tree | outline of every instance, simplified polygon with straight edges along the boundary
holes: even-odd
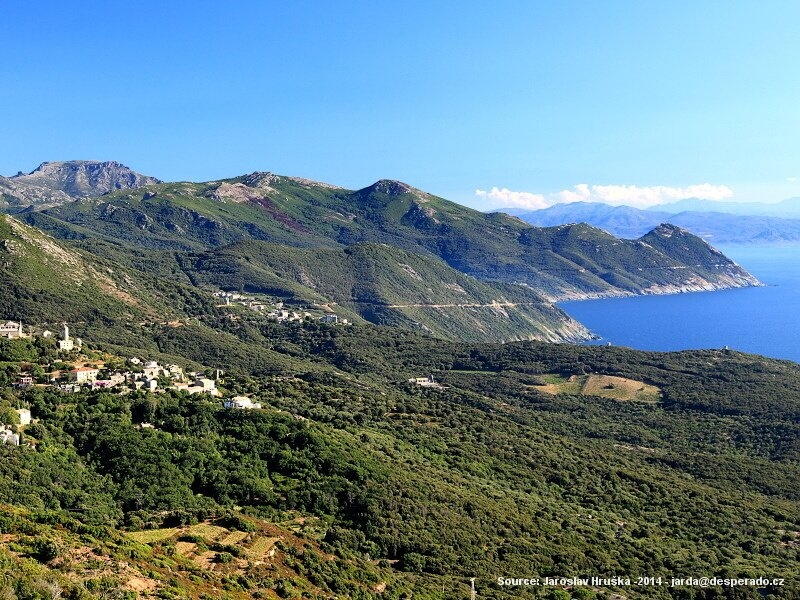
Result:
[[[7,425],[19,425],[20,423],[19,413],[14,409],[8,406],[0,407],[0,424]]]

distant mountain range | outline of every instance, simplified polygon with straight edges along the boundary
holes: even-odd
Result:
[[[779,204],[748,204],[726,203],[698,200],[688,200],[656,207],[662,210],[644,210],[626,206],[613,206],[602,203],[579,202],[555,205],[545,209],[530,211],[518,209],[503,209],[502,212],[516,216],[529,224],[546,227],[578,222],[587,223],[624,239],[638,238],[659,224],[667,222],[678,226],[714,244],[800,243],[800,218],[782,218],[741,212],[736,214],[727,210],[775,212],[781,214],[800,214],[800,199],[791,199]]]
[[[694,198],[690,198],[671,203],[657,205],[651,210],[672,214],[676,214],[689,211],[694,212],[709,212],[757,216],[767,216],[781,218],[800,218],[800,198],[790,198],[776,203],[713,201]]]
[[[32,173],[2,180],[17,196],[5,195],[7,212],[85,252],[82,257],[103,256],[105,270],[143,273],[170,284],[266,293],[276,297],[337,307],[367,321],[426,330],[440,337],[481,341],[505,341],[519,339],[584,340],[590,333],[550,303],[565,299],[707,290],[758,284],[757,280],[697,237],[673,225],[657,225],[636,240],[623,240],[585,224],[540,228],[504,214],[484,214],[393,180],[382,180],[360,190],[349,190],[325,183],[262,172],[206,183],[163,183],[114,162],[76,161],[44,164]]]

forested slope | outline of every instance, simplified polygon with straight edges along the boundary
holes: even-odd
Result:
[[[481,597],[506,597],[510,590],[494,587],[497,576],[720,576],[785,578],[788,585],[762,590],[785,598],[797,597],[800,503],[796,483],[800,478],[800,373],[796,364],[729,352],[644,353],[620,348],[515,343],[501,346],[455,344],[375,326],[274,325],[228,321],[229,338],[208,355],[192,326],[155,331],[154,342],[162,351],[229,370],[222,386],[226,394],[246,394],[265,407],[256,411],[223,409],[221,401],[177,393],[116,395],[100,390],[68,396],[42,390],[6,393],[6,402],[25,402],[40,421],[27,432],[38,444],[37,450],[4,448],[6,454],[27,457],[18,468],[7,462],[7,478],[20,481],[3,500],[36,509],[78,511],[79,519],[115,522],[122,529],[169,525],[171,519],[205,519],[236,507],[255,516],[281,522],[298,513],[317,525],[306,532],[327,552],[394,565],[389,597],[407,592],[432,598],[463,594],[468,577],[477,576]],[[39,498],[36,486],[54,475],[51,457],[61,454],[82,467],[86,475],[61,481],[64,491]],[[695,597],[697,589],[661,587],[616,589],[628,597]],[[260,376],[247,361],[249,350],[287,358]],[[4,359],[35,358],[36,349],[20,341],[3,344]],[[513,588],[513,597],[544,597],[557,589]],[[406,380],[431,374],[441,387],[421,387]],[[237,580],[244,589],[270,591],[255,577]],[[761,597],[755,586],[743,586],[736,597]],[[705,598],[732,597],[722,588],[703,592]],[[604,589],[584,589],[580,594],[602,594]],[[34,476],[19,477],[20,467]]]

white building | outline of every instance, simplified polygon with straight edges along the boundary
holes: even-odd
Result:
[[[206,378],[199,378],[195,380],[195,385],[203,388],[203,390],[207,391],[216,390],[216,384],[215,380]]]
[[[28,388],[34,386],[34,380],[32,376],[28,375],[24,375],[20,377],[14,387],[21,388]]]
[[[59,390],[64,393],[78,393],[81,389],[79,385],[75,384],[61,384],[57,386]]]
[[[91,367],[79,367],[68,372],[70,380],[80,383],[91,383],[97,380],[99,369]]]
[[[5,430],[0,431],[0,443],[13,445],[18,447],[20,444],[20,434],[15,433],[8,429],[3,429]]]
[[[198,377],[194,382],[194,385],[187,387],[186,391],[191,394],[202,393],[207,393],[213,396],[219,396],[220,392],[216,387],[216,382],[212,379]]]
[[[161,376],[161,375],[164,370],[156,361],[149,361],[144,364],[143,371],[144,377],[149,380],[151,379],[155,379]]]
[[[31,415],[31,411],[28,409],[15,409],[19,416],[20,425],[26,425],[30,424],[32,419]]]
[[[92,382],[92,388],[102,388],[107,389],[112,388],[125,383],[126,379],[125,375],[120,373],[112,373],[108,379],[100,380],[99,379]]]
[[[71,351],[77,347],[79,350],[82,345],[82,341],[78,338],[72,339],[69,334],[69,328],[65,323],[63,330],[62,339],[58,341],[59,346],[59,350],[67,352]]]
[[[7,321],[7,322],[0,324],[0,338],[17,339],[30,336],[24,334],[22,322]]]
[[[421,386],[426,387],[434,387],[441,388],[442,386],[434,380],[433,374],[427,377],[422,377],[412,378],[408,379],[408,382]]]
[[[262,407],[261,403],[253,402],[250,398],[243,396],[237,396],[230,399],[224,401],[224,408],[247,409],[259,409]]]
[[[170,377],[174,380],[182,380],[184,376],[183,369],[179,366],[175,364],[165,365],[165,370],[168,371]]]

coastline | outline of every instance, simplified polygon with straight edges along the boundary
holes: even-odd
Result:
[[[618,295],[596,298],[602,302],[586,302],[581,298],[571,298],[558,303],[560,307],[601,337],[602,342],[650,351],[678,351],[729,347],[734,350],[800,363],[800,342],[793,333],[800,330],[800,313],[795,310],[797,297],[800,293],[800,256],[785,247],[759,246],[750,248],[737,248],[732,257],[757,278],[758,284],[718,289],[719,294],[677,293],[672,294]]]

